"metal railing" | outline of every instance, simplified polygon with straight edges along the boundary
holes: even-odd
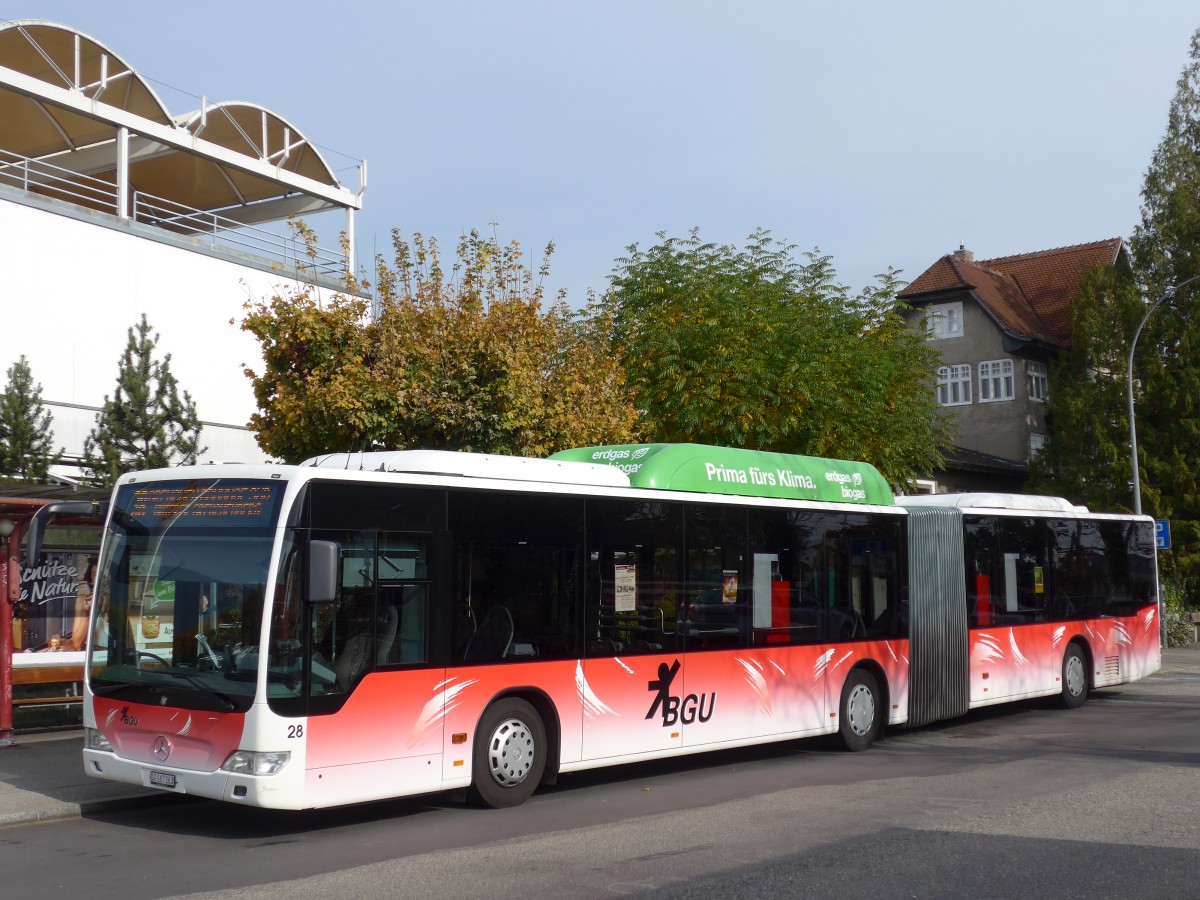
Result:
[[[135,221],[177,233],[212,245],[277,260],[315,274],[339,278],[345,271],[345,260],[341,253],[306,244],[298,235],[277,233],[266,229],[245,225],[216,213],[206,212],[136,190],[133,194],[131,215]]]
[[[28,158],[0,149],[0,184],[4,184],[32,193],[111,213],[118,214],[118,197],[116,185],[93,177],[70,171],[41,161]]]
[[[139,223],[162,229],[210,245],[263,258],[269,262],[295,268],[305,274],[339,278],[346,272],[346,260],[341,252],[309,244],[281,223],[279,231],[246,225],[226,216],[197,209],[144,192],[133,191],[128,217]],[[113,183],[0,149],[0,183],[32,194],[58,200],[123,218],[117,186]]]

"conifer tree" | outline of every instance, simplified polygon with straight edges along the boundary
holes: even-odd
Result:
[[[1196,462],[1196,447],[1200,445],[1200,280],[1184,283],[1200,275],[1200,29],[1191,38],[1189,61],[1182,70],[1169,111],[1166,133],[1153,156],[1143,185],[1141,223],[1130,242],[1144,303],[1153,303],[1175,286],[1180,291],[1151,316],[1136,348],[1135,387],[1140,388],[1137,404],[1138,441],[1143,475],[1143,509],[1154,516],[1171,519],[1173,550],[1163,558],[1166,565],[1193,584],[1200,583],[1200,474]]]
[[[181,397],[177,382],[170,370],[170,353],[158,361],[153,353],[160,337],[156,332],[151,338],[151,328],[144,313],[139,324],[129,329],[127,346],[118,365],[117,387],[111,398],[106,395],[94,428],[85,441],[84,452],[86,465],[96,479],[108,487],[125,471],[162,467],[174,464],[194,464],[203,449],[199,444],[201,428],[193,401],[185,390]]]
[[[27,358],[23,355],[7,371],[7,383],[0,397],[0,475],[10,475],[32,480],[46,480],[49,468],[59,461],[61,454],[53,450],[52,416],[42,405],[41,384],[35,384]]]

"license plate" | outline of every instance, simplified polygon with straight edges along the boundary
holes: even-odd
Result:
[[[151,785],[174,789],[176,786],[176,775],[151,771],[149,774],[149,782]]]

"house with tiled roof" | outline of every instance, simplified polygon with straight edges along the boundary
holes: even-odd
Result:
[[[898,295],[910,308],[906,314],[910,327],[923,333],[942,358],[930,381],[942,413],[954,419],[959,435],[943,469],[922,482],[923,489],[942,491],[974,490],[1019,491],[1025,486],[1029,461],[1051,438],[1045,412],[1048,387],[1047,363],[1071,344],[1070,303],[1079,294],[1081,277],[1090,270],[1115,265],[1128,252],[1120,237],[1101,241],[981,261],[964,247],[939,259]]]

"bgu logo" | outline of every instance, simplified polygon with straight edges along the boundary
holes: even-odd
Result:
[[[655,694],[654,700],[645,718],[651,720],[661,709],[662,727],[669,727],[678,723],[689,724],[695,722],[706,723],[712,716],[715,708],[716,692],[709,694],[689,694],[682,698],[671,694],[670,688],[680,668],[680,662],[676,660],[669,666],[664,662],[659,665],[658,678],[648,683],[648,690]]]

